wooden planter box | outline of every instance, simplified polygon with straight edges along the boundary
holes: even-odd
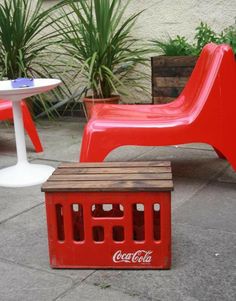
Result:
[[[151,58],[152,78],[152,95],[153,103],[165,103],[169,102],[173,100],[180,94],[189,78],[195,65],[198,58],[197,56],[157,56]]]

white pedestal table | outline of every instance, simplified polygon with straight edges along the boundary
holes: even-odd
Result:
[[[27,159],[24,131],[23,121],[21,107],[21,100],[31,96],[45,92],[50,90],[62,83],[59,79],[44,79],[34,79],[34,85],[31,87],[13,88],[10,80],[4,81],[0,81],[0,98],[12,101],[13,107],[13,116],[15,133],[17,156],[17,164],[13,166],[5,168],[0,170],[0,186],[7,187],[22,187],[35,185],[43,183],[51,175],[54,170],[54,168],[48,165],[34,164],[29,163]]]

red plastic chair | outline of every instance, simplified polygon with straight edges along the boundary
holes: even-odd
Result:
[[[162,146],[198,142],[207,143],[213,146],[219,156],[227,159],[236,171],[236,141],[235,137],[236,129],[236,65],[232,49],[226,45],[216,45],[212,43],[205,46],[199,58],[192,74],[186,86],[180,96],[171,103],[162,105],[96,105],[92,113],[92,117],[87,124],[85,128],[82,143],[80,159],[81,162],[98,161],[102,161],[111,150],[120,146],[128,145],[151,146]]]
[[[29,111],[27,106],[23,100],[21,104],[24,125],[25,129],[29,136],[34,146],[36,152],[42,152],[43,150],[35,125],[32,119]],[[12,105],[11,101],[4,100],[0,100],[0,120],[9,120],[13,119]]]

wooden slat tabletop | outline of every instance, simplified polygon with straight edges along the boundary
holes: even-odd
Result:
[[[173,190],[173,186],[171,169],[171,165],[169,161],[150,161],[146,162],[116,162],[82,163],[62,163],[42,186],[42,192],[73,191],[142,191],[168,191]]]

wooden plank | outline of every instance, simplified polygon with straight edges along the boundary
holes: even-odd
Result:
[[[65,175],[72,174],[70,175],[77,174],[125,174],[146,173],[170,173],[171,171],[171,167],[169,166],[165,166],[163,167],[131,167],[103,168],[105,167],[95,168],[91,167],[91,168],[63,168],[59,168],[54,171],[53,175]]]
[[[72,191],[85,192],[94,191],[98,192],[103,191],[168,191],[173,189],[172,175],[171,170],[171,165],[169,161],[150,161],[144,162],[110,162],[76,163],[62,163],[53,174],[46,183],[43,184],[42,191],[49,192]]]
[[[131,191],[169,191],[173,190],[173,184],[172,180],[147,180],[145,181],[108,181],[104,182],[98,181],[81,181],[73,182],[75,181],[67,182],[69,181],[53,182],[48,182],[44,183],[41,190],[44,192],[60,192],[65,191],[70,192],[74,191],[81,192],[115,192],[122,191],[126,192]]]
[[[152,71],[153,76],[154,78],[157,77],[189,77],[191,74],[193,70],[193,67],[178,67],[172,66],[174,67],[169,67],[163,66],[165,67],[159,66],[155,66],[154,64]]]
[[[152,100],[154,104],[156,103],[160,104],[169,103],[180,94],[182,90],[185,86],[196,64],[198,57],[194,56],[156,56],[151,58],[152,80]],[[165,91],[163,89],[169,89]]]
[[[172,178],[172,174],[170,173],[161,173],[155,174],[157,173],[149,174],[144,173],[142,174],[118,174],[120,175],[114,174],[93,174],[73,175],[53,175],[49,177],[48,181],[108,181],[117,180],[121,181],[134,180],[164,180],[171,180]]]
[[[186,84],[188,80],[188,77],[155,77],[154,82],[154,86],[159,87],[184,87]]]
[[[183,89],[182,87],[157,87],[155,86],[153,90],[153,96],[157,96],[160,97],[160,96],[165,97],[170,97],[177,98],[179,94],[180,94]]]
[[[176,97],[170,97],[162,96],[158,97],[156,96],[154,97],[153,98],[153,103],[156,104],[163,104],[168,103],[176,99]]]
[[[151,58],[152,64],[152,66],[164,66],[187,67],[191,67],[195,65],[198,58],[199,57],[193,56],[156,56]]]
[[[152,167],[167,166],[171,166],[171,165],[170,161],[129,161],[125,162],[90,162],[82,163],[78,162],[74,163],[62,163],[58,166],[59,170],[61,168],[73,168],[80,167],[80,168],[84,167],[88,168],[92,167],[100,168],[109,167]]]

